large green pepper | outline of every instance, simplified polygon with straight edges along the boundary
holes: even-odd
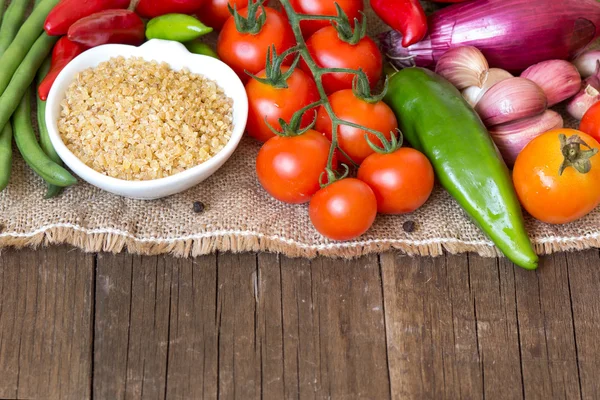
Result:
[[[405,138],[417,149],[425,153],[430,160],[441,183],[504,254],[516,264],[526,269],[536,269],[538,260],[525,229],[521,208],[517,198],[508,169],[481,120],[453,85],[437,74],[421,68],[407,68],[390,76],[389,88],[384,100],[394,111]]]

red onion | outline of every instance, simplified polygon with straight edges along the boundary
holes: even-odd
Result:
[[[444,8],[432,14],[429,18],[429,35],[422,41],[407,48],[401,47],[401,33],[394,31],[385,32],[380,37],[382,49],[398,67],[419,66],[433,68],[441,56],[450,48],[460,46],[473,46],[481,50],[491,66],[518,73],[530,66],[551,59],[570,59],[575,56],[600,34],[600,3],[596,0],[472,0]]]

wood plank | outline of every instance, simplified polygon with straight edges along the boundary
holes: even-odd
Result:
[[[0,260],[0,398],[46,398],[85,399],[90,398],[92,357],[91,345],[92,331],[94,257],[66,247],[54,247],[40,250],[3,250]]]
[[[172,269],[172,277],[170,305],[170,318],[167,382],[166,394],[168,399],[216,399],[218,391],[218,335],[217,326],[218,318],[216,305],[217,291],[217,255],[210,255],[191,260],[177,259],[169,259]]]
[[[351,261],[343,261],[320,258],[312,262],[304,260],[292,260],[282,257],[282,281],[285,369],[285,398],[362,398],[385,399],[390,397],[386,355],[381,280],[377,256],[370,256]]]
[[[478,353],[473,300],[469,294],[467,256],[453,256],[434,258],[413,258],[397,254],[388,253],[381,256],[387,341],[392,393],[394,399],[420,399],[427,398],[444,399],[477,398],[482,396],[481,366]]]
[[[575,336],[575,344],[577,352],[581,394],[583,399],[600,399],[600,381],[597,376],[600,369],[600,342],[597,337],[600,330],[600,298],[598,289],[600,280],[600,258],[597,250],[590,250],[582,253],[567,253],[568,279],[571,297]]]
[[[169,327],[169,320],[172,270],[170,258],[161,257],[132,257],[131,308],[129,324],[129,340],[127,352],[127,363],[125,387],[124,391],[126,399],[165,399],[165,393]]]
[[[523,388],[516,309],[514,275],[513,266],[504,259],[484,258],[474,255],[469,255],[469,279],[471,291],[474,298],[479,355],[483,365],[483,372],[482,376],[485,399],[516,399],[523,398]]]
[[[517,308],[525,399],[557,399],[580,398],[579,382],[569,290],[566,257],[563,253],[557,255],[541,257],[538,271],[532,272],[514,266],[517,298]]]
[[[94,366],[93,397],[97,399],[121,399],[125,397],[127,380],[128,360],[128,351],[130,335],[130,324],[132,301],[132,286],[133,256],[126,254],[98,254],[97,258],[95,324],[94,347]]]
[[[260,342],[256,332],[257,320],[257,298],[258,294],[257,283],[257,258],[255,254],[221,254],[218,259],[218,283],[217,306],[218,343],[219,351],[219,389],[218,393],[220,399],[254,399],[260,397],[261,374],[259,352],[258,346]]]

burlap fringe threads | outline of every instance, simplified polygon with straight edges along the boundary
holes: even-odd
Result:
[[[502,255],[494,245],[480,242],[471,243],[450,239],[442,239],[416,243],[405,240],[386,239],[315,246],[299,243],[292,240],[275,237],[267,237],[261,234],[251,232],[223,234],[208,234],[190,238],[158,239],[160,238],[144,239],[135,238],[123,233],[105,232],[91,232],[79,227],[50,227],[42,231],[29,234],[11,234],[5,233],[0,235],[0,248],[9,246],[19,248],[63,244],[68,244],[79,248],[86,252],[104,252],[119,253],[126,249],[131,253],[141,255],[170,254],[177,257],[193,257],[210,254],[216,252],[266,252],[283,253],[289,257],[300,257],[311,258],[322,256],[350,259],[370,254],[394,250],[398,250],[410,256],[440,256],[446,253],[455,254],[468,252],[475,253],[483,257],[498,257]],[[582,250],[591,247],[600,247],[600,236],[592,235],[584,238],[566,238],[541,240],[533,243],[539,255],[563,251]]]

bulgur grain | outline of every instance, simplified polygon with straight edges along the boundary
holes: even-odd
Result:
[[[203,163],[218,153],[230,139],[232,132],[232,102],[215,82],[186,70],[174,71],[166,63],[150,62],[135,57],[126,59],[118,57],[81,72],[67,90],[58,125],[62,139],[71,152],[88,166],[108,176],[128,180],[149,180],[169,176]]]

